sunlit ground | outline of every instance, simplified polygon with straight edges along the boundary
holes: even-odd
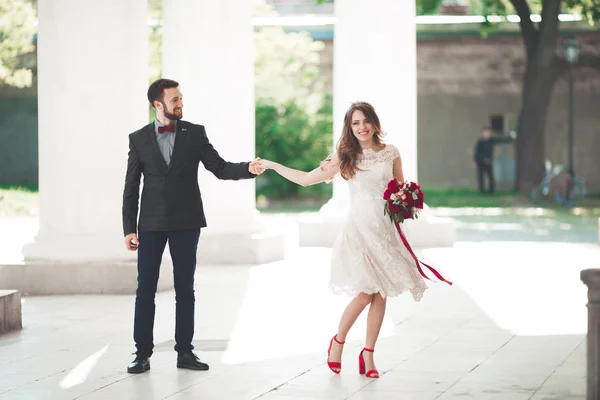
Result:
[[[427,254],[438,259],[443,259],[446,266],[450,267],[455,281],[499,327],[519,335],[548,335],[581,334],[586,332],[586,315],[587,289],[579,279],[580,269],[600,267],[600,250],[594,245],[556,243],[500,242],[487,242],[483,243],[460,243],[455,246],[463,251],[448,252],[429,250]],[[471,258],[464,259],[467,253]]]
[[[100,358],[105,354],[109,346],[110,345],[103,346],[103,348],[87,357],[77,364],[69,373],[64,379],[60,381],[59,386],[63,389],[67,389],[84,383]]]
[[[242,380],[247,386],[266,391],[304,375],[305,384],[291,385],[304,393],[313,382],[337,393],[361,388],[355,378],[344,373],[341,385],[334,385],[324,363],[329,340],[337,330],[338,319],[350,298],[332,295],[328,289],[330,249],[300,248],[289,252],[285,261],[259,266],[200,266],[196,278],[197,311],[195,344],[200,355],[213,366],[208,376],[178,371],[174,368],[173,337],[174,300],[172,291],[157,295],[157,316],[152,373],[134,379],[124,371],[134,349],[131,340],[133,296],[61,296],[24,298],[24,331],[0,336],[0,398],[54,398],[55,392],[65,394],[55,398],[73,398],[98,391],[92,398],[119,397],[119,393],[145,393],[146,398],[164,398],[181,390],[219,391],[231,390],[226,382]],[[584,340],[586,329],[586,288],[578,278],[582,268],[600,268],[597,217],[527,213],[474,213],[457,214],[458,241],[453,248],[420,250],[419,255],[455,282],[454,287],[433,283],[421,303],[414,303],[408,295],[390,300],[379,340],[377,358],[380,369],[395,373],[414,367],[447,371],[459,368],[452,376],[452,382],[470,382],[471,370],[482,364],[476,371],[491,382],[496,379],[493,353],[503,354],[500,363],[510,362],[512,370],[503,373],[503,382],[519,382],[523,373],[517,366],[524,362],[534,363],[552,375]],[[20,257],[17,242],[31,239],[37,229],[35,221],[5,221],[0,228],[0,253],[4,259]],[[350,333],[344,359],[355,374],[357,352],[364,344],[366,318],[363,314]],[[569,376],[585,376],[581,358],[569,363]],[[561,381],[557,376],[556,386],[578,389],[581,381]],[[525,344],[528,350],[526,361],[517,348]],[[549,378],[540,371],[538,388]],[[451,378],[435,374],[439,382]],[[393,386],[399,394],[406,386]],[[532,341],[514,343],[515,338]],[[249,368],[234,373],[241,365]]]

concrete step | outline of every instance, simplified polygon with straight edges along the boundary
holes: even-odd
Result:
[[[20,292],[16,290],[0,290],[0,334],[15,330],[22,329],[22,320],[21,297]]]

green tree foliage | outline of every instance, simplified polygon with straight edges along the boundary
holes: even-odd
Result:
[[[151,83],[162,77],[162,38],[163,30],[162,26],[163,4],[163,0],[148,0],[148,17],[150,21],[149,32],[149,83]],[[155,110],[149,103],[149,120],[153,121],[156,115]]]
[[[34,50],[33,39],[36,31],[35,20],[36,19],[34,6],[30,1],[22,0],[0,0],[0,83],[21,88],[31,86],[33,80],[31,69],[23,66],[23,57]]]
[[[320,56],[319,52],[324,48],[323,42],[313,40],[307,32],[287,33],[280,27],[264,27],[255,33],[255,97],[258,102],[277,104],[287,104],[294,100],[298,106],[306,107],[311,113],[315,112],[323,95],[323,83],[319,76]]]
[[[292,101],[278,106],[259,102],[256,106],[256,152],[260,157],[282,163],[288,167],[305,171],[309,171],[317,167],[332,149],[332,105],[330,97],[325,97],[322,105],[314,115],[310,115],[305,108]],[[309,187],[302,187],[290,182],[274,173],[269,173],[257,177],[257,194],[272,198],[322,196],[331,195],[331,185],[322,184]]]
[[[149,74],[149,80],[152,82],[160,78],[162,69],[162,26],[160,22],[162,18],[163,4],[163,0],[148,0],[148,16],[151,22],[149,34],[149,58],[150,56],[149,65],[150,69]]]
[[[324,48],[324,43],[312,39],[308,33],[285,32],[281,27],[262,27],[255,34],[256,154],[263,158],[279,162],[289,167],[305,171],[313,170],[331,152],[333,145],[332,97],[325,92],[323,79],[319,76],[320,60],[320,53]],[[331,195],[331,185],[318,185],[304,188],[288,181],[273,172],[259,176],[256,181],[257,193],[271,198],[320,196]],[[263,16],[274,15],[273,9],[262,1],[256,1],[256,14]]]

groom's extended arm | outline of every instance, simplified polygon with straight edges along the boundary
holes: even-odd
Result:
[[[232,180],[249,179],[257,176],[249,171],[250,162],[233,163],[225,161],[217,152],[209,141],[204,127],[200,126],[201,141],[200,154],[200,159],[206,169],[213,173],[218,179],[225,180]]]
[[[129,139],[129,148],[127,168],[123,196],[122,215],[123,213],[123,225],[124,235],[126,236],[131,233],[137,233],[137,218],[138,210],[139,188],[142,171],[142,167],[138,159],[131,137]]]

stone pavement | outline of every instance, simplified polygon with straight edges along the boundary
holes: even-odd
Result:
[[[579,270],[600,266],[600,250],[595,243],[556,241],[511,241],[522,226],[496,226],[493,222],[467,221],[460,225],[459,240],[480,231],[479,240],[460,240],[454,248],[422,250],[421,257],[444,270],[456,284],[452,287],[432,283],[423,300],[415,304],[408,294],[391,300],[374,358],[383,377],[375,381],[358,375],[357,355],[364,343],[365,319],[361,317],[347,339],[341,375],[333,375],[325,364],[327,347],[348,298],[334,296],[327,291],[329,248],[290,248],[284,261],[258,266],[199,266],[196,278],[197,305],[195,346],[201,358],[212,366],[209,372],[178,370],[173,346],[174,308],[173,291],[157,294],[156,347],[150,372],[135,376],[125,373],[126,365],[133,359],[132,328],[134,296],[72,296],[28,297],[23,299],[23,331],[0,335],[0,400],[57,399],[286,399],[419,399],[503,399],[561,400],[585,398],[586,287],[579,281]],[[481,235],[503,228],[507,234],[485,240]]]

